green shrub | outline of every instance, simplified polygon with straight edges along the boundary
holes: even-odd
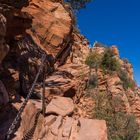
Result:
[[[102,61],[101,66],[104,71],[107,71],[105,70],[110,71],[119,71],[120,67],[120,65],[119,61],[115,58],[114,59],[114,55],[111,49],[109,48],[107,48],[102,59]]]
[[[98,68],[100,66],[101,60],[101,55],[100,55],[95,52],[90,52],[86,59],[85,64],[89,66],[91,68]]]
[[[89,87],[94,88],[98,85],[98,79],[97,75],[94,75],[94,74],[90,76],[89,79]]]
[[[134,89],[135,88],[135,84],[134,80],[131,79],[128,75],[126,71],[122,70],[119,71],[119,76],[122,82],[123,82],[123,86],[126,91],[128,88]]]
[[[95,107],[93,112],[93,116],[94,118],[106,120],[108,129],[108,136],[109,140],[138,140],[138,125],[135,118],[132,114],[128,114],[120,110],[118,111],[115,110],[115,108],[119,106],[123,106],[123,104],[121,98],[118,97],[114,98],[113,99],[111,93],[108,93],[102,92],[100,93],[96,93],[96,95],[94,97],[96,102]]]
[[[85,8],[87,3],[92,1],[90,0],[64,0],[69,3],[70,3],[73,10],[76,11],[82,8]]]
[[[91,52],[87,57],[85,63],[86,64],[91,68],[95,68],[98,69],[99,67],[103,69],[103,70],[108,72],[115,71],[119,71],[120,69],[120,65],[119,61],[115,58],[114,59],[114,54],[110,48],[106,48],[106,50],[103,56],[102,56],[99,54],[95,52]]]

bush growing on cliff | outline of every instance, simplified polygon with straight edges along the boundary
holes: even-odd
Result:
[[[120,67],[120,65],[119,61],[115,58],[114,59],[114,55],[111,49],[109,48],[107,48],[102,59],[102,61],[101,66],[104,71],[119,71]]]
[[[137,140],[138,132],[138,125],[135,118],[132,114],[128,114],[122,111],[121,109],[117,110],[115,109],[123,106],[123,104],[121,98],[118,97],[114,98],[112,97],[111,93],[101,92],[97,93],[96,94],[94,97],[96,102],[95,107],[93,112],[93,116],[94,118],[106,120],[108,129],[108,136],[109,140]]]
[[[90,76],[89,79],[89,85],[91,88],[95,88],[98,84],[98,79],[97,75],[94,75],[94,74]]]
[[[126,71],[120,70],[119,72],[119,76],[122,82],[123,82],[123,86],[126,91],[128,88],[134,89],[135,87],[135,83],[128,75]]]
[[[85,64],[87,64],[88,65],[90,70],[89,75],[89,84],[88,82],[89,86],[95,87],[99,84],[98,83],[97,71],[100,66],[101,60],[101,56],[95,52],[90,52],[86,59]],[[95,68],[96,72],[96,75],[91,75],[91,69],[94,68]]]
[[[95,52],[90,52],[86,59],[85,64],[86,64],[91,68],[97,68],[95,69],[99,68],[101,61],[101,56]]]
[[[105,72],[110,72],[114,71],[118,72],[120,69],[120,65],[119,61],[115,58],[114,59],[114,55],[111,49],[110,48],[106,48],[106,50],[103,56],[102,56],[99,54],[95,52],[93,52],[89,53],[89,54],[86,59],[85,63],[91,68],[95,68],[97,70],[98,68],[102,68]]]
[[[87,3],[91,2],[91,0],[64,0],[72,5],[70,6],[72,7],[74,11],[78,10],[82,8],[85,8]]]

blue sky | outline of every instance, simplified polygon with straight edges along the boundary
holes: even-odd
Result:
[[[133,64],[135,81],[136,80],[139,86],[140,84],[140,0],[93,0],[93,2],[89,3],[86,8],[79,11],[77,15],[78,23],[79,28],[82,34],[86,36],[89,40],[91,44],[93,44],[95,40],[96,41],[103,43],[107,45],[117,45],[119,49],[121,57],[124,58],[128,58],[129,61]]]

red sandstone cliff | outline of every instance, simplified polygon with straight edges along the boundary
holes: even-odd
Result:
[[[107,140],[107,133],[106,122],[103,120],[96,120],[93,111],[98,101],[91,96],[87,97],[89,76],[90,71],[89,67],[85,64],[85,60],[91,51],[95,52],[98,54],[104,54],[105,50],[100,43],[95,43],[93,49],[90,49],[88,40],[82,35],[75,30],[73,15],[70,6],[59,1],[43,0],[32,0],[19,3],[15,0],[16,5],[11,1],[0,1],[0,60],[1,64],[0,69],[0,97],[1,113],[0,118],[2,123],[0,125],[0,139],[3,139],[7,131],[24,99],[21,94],[25,96],[31,85],[38,70],[38,67],[41,62],[40,57],[44,51],[47,55],[47,60],[45,63],[45,67],[47,68],[46,73],[50,73],[46,76],[45,83],[46,87],[45,96],[50,103],[47,107],[46,112],[49,116],[44,119],[42,115],[39,118],[37,128],[34,133],[33,139],[38,139],[47,140],[56,139],[60,140],[65,139],[73,139],[84,140],[87,138],[93,140],[93,138],[100,140]],[[125,89],[124,88],[121,80],[116,72],[109,74],[105,74],[101,68],[96,71],[93,67],[91,71],[92,74],[96,74],[98,78],[98,86],[94,89],[92,89],[92,95],[102,92],[109,92],[113,100],[117,98],[121,100],[122,104],[115,107],[116,111],[122,110],[126,113],[135,115],[138,123],[140,123],[140,102],[139,91],[137,87]],[[31,100],[22,115],[20,126],[16,133],[15,139],[19,139],[25,135],[25,130],[31,128],[34,123],[35,115],[37,112],[37,108],[41,108],[41,105],[37,101]],[[112,46],[111,49],[113,51],[114,57],[118,60],[121,65],[121,68],[126,71],[132,81],[133,79],[133,69],[130,63],[120,59],[119,52],[116,46]],[[37,96],[41,96],[41,87],[39,84],[35,89],[35,93]],[[83,135],[87,132],[87,136]]]

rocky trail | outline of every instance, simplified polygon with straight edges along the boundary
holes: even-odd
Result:
[[[54,97],[50,103],[46,106],[46,110],[45,117],[40,113],[39,115],[38,113],[41,108],[42,110],[42,105],[41,101],[39,101],[31,100],[27,105],[24,112],[23,113],[21,119],[21,124],[17,131],[15,133],[13,139],[16,140],[22,139],[23,140],[33,139],[34,140],[84,140],[87,138],[90,140],[97,139],[101,140],[103,139],[107,139],[106,130],[107,132],[106,123],[104,120],[95,120],[82,118],[76,119],[72,117],[72,115],[74,111],[74,105],[72,99],[64,97]]]

